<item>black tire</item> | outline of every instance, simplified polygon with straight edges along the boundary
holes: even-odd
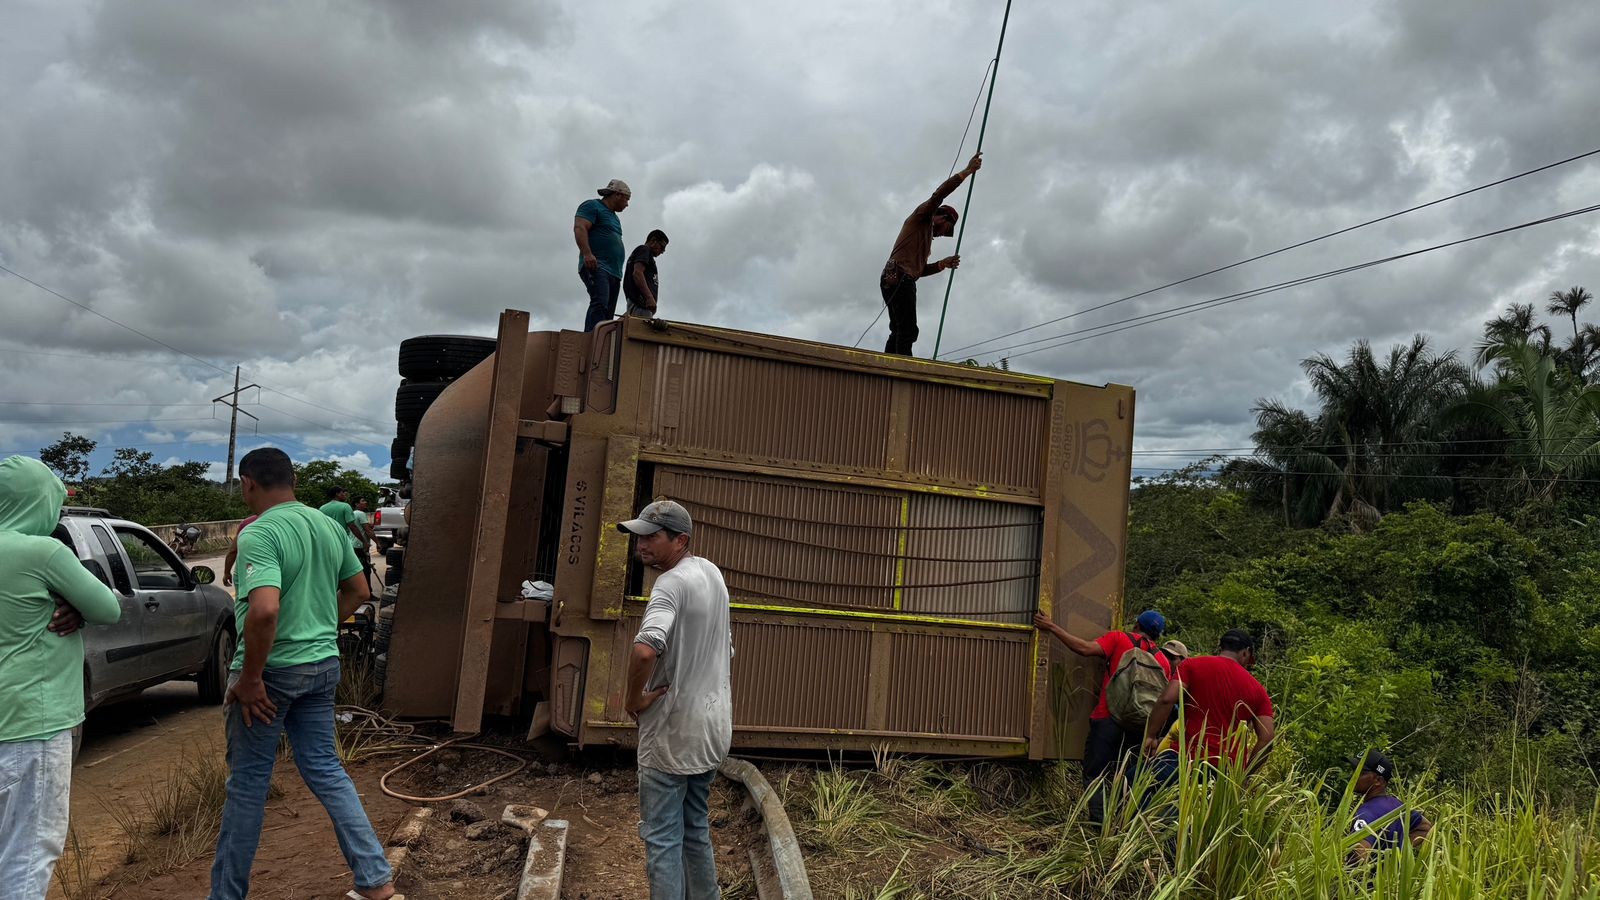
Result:
[[[390,644],[392,633],[392,620],[387,618],[381,618],[376,628],[374,640],[374,651],[378,654],[386,654]]]
[[[385,684],[387,669],[387,652],[380,652],[374,657],[373,676],[374,680],[380,693],[382,692]]]
[[[231,665],[236,647],[236,643],[230,631],[225,628],[220,630],[214,641],[211,655],[197,678],[200,699],[204,704],[215,705],[222,704],[225,698]]]
[[[412,448],[412,442],[401,438],[397,438],[391,442],[391,458],[397,460],[405,460],[409,459]]]
[[[395,569],[387,569],[383,578],[383,583],[385,587],[397,585],[401,582],[403,572]]]
[[[417,423],[413,422],[397,422],[396,433],[396,437],[397,441],[402,441],[409,447],[414,446],[417,433]]]
[[[411,382],[401,383],[396,395],[395,416],[397,422],[415,424],[420,422],[429,407],[451,383],[446,381],[425,381]]]
[[[403,548],[393,548],[386,551],[385,558],[386,564],[390,569],[395,570],[403,569],[405,552]]]
[[[400,345],[398,359],[399,374],[404,378],[424,380],[460,377],[496,351],[496,340],[492,338],[457,335],[425,335],[404,340]]]
[[[410,480],[411,475],[410,470],[405,459],[397,459],[391,461],[391,465],[389,473],[390,477],[398,482],[406,482]]]

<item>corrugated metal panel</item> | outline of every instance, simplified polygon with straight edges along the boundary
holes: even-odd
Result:
[[[836,626],[733,622],[735,652],[732,676],[735,726],[745,728],[769,726],[782,727],[860,729],[867,726],[867,685],[871,632]]]
[[[719,566],[733,596],[783,605],[815,605],[845,608],[892,609],[902,497],[895,493],[816,482],[749,476],[730,476],[694,469],[662,467],[655,472],[654,494],[678,500],[687,507],[695,523],[694,551]]]
[[[1046,400],[916,381],[911,388],[908,471],[946,480],[978,483],[1023,492],[1038,492],[1042,481],[1043,448],[1047,438],[1048,404]]]
[[[1027,636],[949,635],[902,632],[893,636],[887,729],[894,731],[1019,738],[1026,733],[1029,680],[1029,645]]]
[[[738,455],[765,462],[798,461],[876,471],[886,464],[891,380],[877,376],[677,347],[663,347],[658,355],[649,440],[664,446]]]
[[[1037,605],[1040,541],[1042,524],[1041,509],[1021,505],[921,493],[911,495],[903,610],[907,612],[1020,624],[1029,622]],[[949,587],[918,587],[928,585],[956,585]]]

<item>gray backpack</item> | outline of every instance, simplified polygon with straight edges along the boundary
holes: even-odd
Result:
[[[1155,655],[1160,652],[1152,642],[1140,635],[1130,632],[1129,636],[1134,646],[1123,653],[1106,688],[1106,704],[1111,717],[1127,731],[1143,733],[1151,711],[1168,684],[1168,676]]]

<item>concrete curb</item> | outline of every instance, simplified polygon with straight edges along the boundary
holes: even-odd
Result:
[[[802,853],[784,808],[770,785],[755,766],[747,761],[729,757],[724,760],[719,768],[721,774],[744,785],[753,805],[762,817],[770,848],[770,861],[757,859],[753,850],[752,854],[758,888],[762,900],[773,897],[783,900],[813,900]]]

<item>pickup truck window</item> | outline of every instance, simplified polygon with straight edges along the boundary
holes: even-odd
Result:
[[[114,588],[125,594],[131,594],[133,589],[131,580],[121,554],[107,529],[99,524],[93,524],[90,528],[109,563]]]
[[[161,551],[155,539],[143,533],[119,528],[117,534],[133,566],[135,582],[141,590],[182,590],[187,588],[186,580],[182,572],[173,565]]]

